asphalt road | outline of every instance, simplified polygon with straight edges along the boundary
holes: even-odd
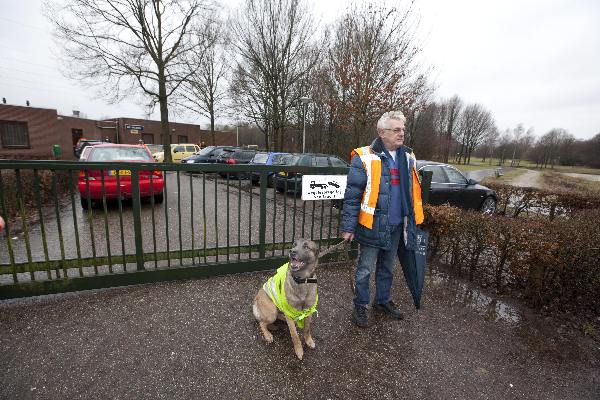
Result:
[[[167,194],[165,202],[154,207],[147,201],[143,201],[141,213],[143,246],[145,252],[153,252],[156,240],[156,251],[196,249],[253,244],[259,244],[260,189],[248,180],[226,180],[213,174],[201,175],[179,174],[179,186],[176,173],[167,173]],[[122,230],[117,200],[109,202],[106,213],[102,207],[93,209],[91,223],[88,212],[83,210],[76,195],[74,215],[69,197],[63,198],[60,205],[58,219],[53,206],[44,210],[44,224],[49,260],[61,260],[58,220],[62,231],[65,259],[77,259],[77,236],[80,244],[81,257],[90,257],[94,254],[107,256],[109,247],[114,261],[113,271],[123,270],[119,254],[135,254],[133,214],[131,201],[123,201]],[[267,189],[266,225],[265,238],[266,243],[289,241],[294,237],[323,238],[336,237],[339,212],[327,201],[304,202],[290,194],[284,195],[272,189]],[[35,262],[46,260],[40,221],[29,222],[28,227],[32,258]],[[27,262],[27,252],[24,229],[18,229],[11,234],[16,262]],[[0,263],[7,264],[9,259],[5,238],[0,235]],[[35,277],[42,279],[46,276],[46,272],[38,272]],[[135,264],[127,264],[127,270],[135,270]],[[27,274],[21,274],[18,279],[29,279]],[[151,269],[155,264],[149,261],[146,266]],[[233,248],[231,256],[237,259],[237,254]],[[193,263],[191,259],[184,261],[184,265]],[[73,270],[71,274],[76,275],[79,271]]]
[[[383,399],[597,399],[600,392],[599,344],[569,330],[556,321],[534,315],[515,304],[478,291],[467,284],[439,273],[427,275],[422,310],[417,312],[413,310],[401,277],[396,275],[393,296],[406,313],[406,319],[401,321],[375,316],[375,325],[362,331],[350,322],[351,294],[348,284],[353,266],[322,266],[319,272],[319,304],[313,327],[316,350],[306,350],[303,362],[295,357],[287,328],[282,326],[275,333],[274,344],[264,343],[251,312],[252,299],[267,277],[267,273],[242,274],[205,279],[0,301],[0,345],[2,349],[0,381],[0,399]]]

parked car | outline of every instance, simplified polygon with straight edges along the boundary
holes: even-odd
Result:
[[[302,154],[293,154],[285,156],[281,159],[281,165],[294,166],[321,167],[325,170],[321,174],[327,174],[329,168],[336,167],[343,167],[347,168],[350,166],[344,161],[335,155],[319,154],[306,153]],[[274,176],[274,186],[278,192],[290,191],[296,194],[301,193],[302,181],[302,173],[294,173],[280,172]]]
[[[258,165],[278,165],[281,159],[285,156],[289,155],[291,153],[277,152],[258,152],[254,157],[249,164]],[[255,171],[250,173],[250,178],[253,184],[258,184],[260,180],[260,173]],[[267,174],[268,179],[267,182],[268,187],[273,187],[273,171],[269,171]]]
[[[108,169],[106,170],[88,170],[86,180],[86,172],[82,170],[79,174],[78,187],[81,199],[81,205],[83,209],[88,209],[88,185],[89,187],[89,197],[92,201],[92,205],[103,198],[102,175],[104,173],[104,193],[107,199],[125,198],[132,198],[131,171],[126,169],[120,170]],[[93,146],[84,162],[128,162],[132,163],[149,162],[155,162],[149,150],[143,145],[107,144]],[[154,170],[141,170],[139,174],[139,185],[141,197],[147,197],[154,196],[154,202],[159,203],[163,202],[164,179],[162,171]],[[119,176],[120,190],[117,184],[117,172]],[[152,190],[150,190],[150,182],[152,178]]]
[[[200,151],[200,147],[195,144],[171,144],[171,154],[173,163],[181,163],[183,159],[184,159]],[[153,154],[154,159],[158,162],[164,162],[164,150]]]
[[[217,163],[234,165],[243,164],[248,164],[253,158],[257,152],[255,150],[241,149],[237,149],[232,152],[223,152],[216,160]],[[228,173],[220,170],[219,175],[222,177],[227,177],[227,173],[230,177],[237,178],[241,178],[242,173]]]
[[[93,145],[89,145],[85,147],[84,147],[79,157],[79,161],[85,161],[89,155],[93,147]]]
[[[79,139],[74,149],[74,153],[75,157],[80,158],[81,155],[83,150],[88,146],[102,144],[104,143],[100,140],[96,139],[87,139],[81,138],[83,139]]]
[[[153,158],[156,153],[164,152],[164,146],[161,144],[146,144],[147,147],[153,156]]]
[[[479,210],[485,213],[494,213],[497,202],[497,197],[495,191],[480,184],[476,181],[472,179],[468,179],[457,169],[450,165],[431,161],[417,160],[417,167],[418,173],[422,176],[423,171],[430,171],[433,173],[429,197],[429,203],[433,205],[439,205],[447,203],[460,208]]]
[[[181,163],[215,163],[219,156],[226,152],[232,152],[238,148],[231,146],[209,146],[202,149],[194,155],[182,159]]]

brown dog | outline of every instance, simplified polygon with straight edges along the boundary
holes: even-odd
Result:
[[[311,315],[316,309],[316,305],[318,300],[315,270],[318,263],[318,247],[314,242],[304,239],[298,239],[295,243],[289,254],[290,259],[289,263],[279,268],[277,274],[268,280],[258,292],[253,303],[253,313],[258,322],[264,339],[270,344],[273,340],[273,336],[267,325],[274,323],[278,318],[286,321],[291,335],[295,353],[299,359],[303,358],[304,351],[296,327],[303,327],[304,339],[308,347],[315,348],[315,344],[311,334]]]

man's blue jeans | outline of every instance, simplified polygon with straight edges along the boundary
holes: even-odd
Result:
[[[375,300],[375,304],[382,304],[388,302],[390,299],[394,265],[398,255],[398,250],[405,251],[405,246],[402,238],[403,234],[403,225],[392,226],[391,237],[391,247],[388,251],[373,247],[360,244],[358,263],[355,278],[355,285],[356,291],[354,300],[354,304],[360,306],[367,306],[370,302],[369,283],[371,272],[375,266],[376,291]]]

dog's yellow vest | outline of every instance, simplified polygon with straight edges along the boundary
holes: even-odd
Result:
[[[316,311],[318,300],[318,292],[315,301],[312,307],[303,310],[299,310],[290,305],[287,301],[285,290],[285,280],[287,273],[289,262],[278,268],[275,275],[269,278],[269,280],[263,285],[263,289],[268,295],[279,310],[285,315],[291,319],[294,320],[297,326],[302,329],[304,326],[304,319],[312,314]]]

